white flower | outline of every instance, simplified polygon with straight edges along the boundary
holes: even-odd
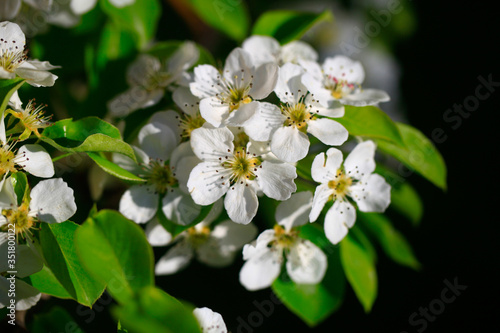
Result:
[[[129,66],[127,73],[127,80],[131,88],[125,92],[119,95],[109,102],[108,108],[113,116],[119,117],[123,117],[139,109],[148,107],[156,104],[164,95],[166,88],[173,84],[179,84],[184,78],[185,71],[197,61],[199,56],[199,50],[193,42],[186,42],[167,60],[162,62],[157,58],[153,56],[145,54],[140,55],[136,61]]]
[[[195,254],[198,260],[207,265],[214,267],[222,267],[230,265],[241,248],[255,237],[257,233],[257,229],[253,224],[245,225],[236,224],[228,220],[224,221],[217,225],[211,230],[209,226],[212,221],[219,216],[222,209],[222,202],[218,201],[214,206],[204,221],[178,235],[175,240],[176,244],[168,250],[166,254],[161,257],[156,265],[155,270],[155,275],[169,275],[177,272],[187,266]],[[160,230],[156,229],[157,235],[152,232],[147,233],[149,239],[157,239],[161,237],[165,238],[165,230]]]
[[[26,41],[25,36],[21,29],[17,24],[5,21],[0,23],[0,79],[12,79],[18,76],[27,80],[25,81],[34,87],[45,86],[53,86],[57,76],[47,71],[59,67],[53,66],[47,62],[43,62],[36,60],[28,60],[25,51]]]
[[[139,164],[120,154],[113,155],[115,163],[146,180],[145,184],[132,186],[123,195],[120,201],[119,210],[124,216],[138,223],[144,223],[149,221],[157,214],[158,202],[161,198],[161,207],[166,217],[174,223],[186,225],[193,221],[198,215],[201,208],[195,204],[187,191],[186,182],[190,171],[199,161],[192,153],[187,143],[178,146],[180,139],[171,129],[162,122],[156,121],[165,116],[171,118],[170,114],[177,114],[173,111],[167,111],[159,115],[141,129],[138,136],[139,147],[134,147],[138,158]]]
[[[281,46],[277,40],[268,36],[263,36],[255,35],[246,39],[242,44],[242,48],[249,53],[253,60],[255,65],[259,65],[271,62],[279,66],[280,66],[286,63],[298,63],[299,60],[304,60],[317,61],[318,55],[316,51],[307,43],[300,41],[293,41]]]
[[[342,167],[342,154],[340,150],[331,147],[325,154],[321,153],[316,156],[313,162],[311,171],[312,177],[316,182],[321,183],[315,190],[312,210],[309,217],[311,222],[316,221],[327,201],[333,200],[334,204],[328,211],[325,217],[324,227],[326,236],[333,244],[339,243],[347,234],[349,229],[354,225],[356,218],[356,212],[354,206],[347,200],[347,196],[355,201],[360,211],[367,212],[384,212],[390,203],[390,186],[379,174],[373,174],[375,167],[374,157],[376,146],[372,141],[366,141],[357,145],[345,160]]]
[[[97,0],[71,0],[70,5],[71,9],[75,14],[80,15],[84,14],[88,12],[94,8],[97,2]],[[135,0],[109,0],[109,2],[113,5],[118,8],[120,8],[131,5],[131,4],[135,3]]]
[[[269,229],[262,232],[254,243],[246,245],[243,249],[243,256],[246,261],[241,270],[239,276],[241,284],[249,290],[257,290],[269,287],[280,274],[284,252],[287,260],[286,265],[287,273],[294,282],[300,284],[315,284],[320,282],[324,277],[327,267],[326,255],[318,247],[308,240],[298,237],[299,231],[292,229],[307,223],[312,203],[312,196],[310,192],[301,192],[293,194],[290,199],[278,205],[275,216],[278,224],[273,229]]]
[[[200,111],[203,118],[215,127],[232,126],[239,126],[256,113],[260,106],[257,101],[265,98],[274,90],[278,74],[278,66],[270,63],[259,66],[255,66],[248,53],[240,48],[236,48],[228,55],[222,74],[214,67],[210,65],[199,65],[194,70],[194,82],[190,83],[191,92],[201,99],[200,106]]]
[[[64,222],[74,215],[77,209],[72,189],[60,178],[45,180],[39,182],[31,191],[29,198],[24,198],[20,206],[18,206],[17,196],[14,190],[11,179],[7,178],[0,182],[0,208],[3,212],[0,216],[0,228],[5,229],[7,224],[14,224],[16,235],[20,234],[28,237],[31,233],[30,229],[34,227],[37,222],[56,223]]]
[[[9,291],[11,283],[15,283],[15,297],[16,303],[15,307],[17,311],[26,310],[30,308],[37,303],[42,294],[35,288],[20,279],[35,273],[41,270],[43,266],[41,259],[26,245],[15,245],[16,249],[16,260],[14,269],[9,267],[8,256],[8,234],[3,231],[0,235],[0,309],[10,305]],[[12,275],[7,271],[15,271],[16,273]]]
[[[10,20],[16,17],[19,12],[21,8],[21,4],[22,4],[21,0],[4,0],[0,2],[0,20]],[[34,8],[38,10],[44,11],[45,10],[49,10],[52,5],[53,0],[24,0],[23,2]]]
[[[206,307],[198,308],[194,309],[193,313],[197,320],[200,326],[202,333],[228,333],[227,328],[224,321],[222,317],[219,313],[213,311]]]
[[[38,177],[49,178],[54,175],[54,168],[52,160],[50,156],[42,146],[35,144],[27,144],[20,147],[16,154],[12,150],[13,144],[0,144],[0,179],[2,179],[9,173],[14,173],[19,171],[15,168],[17,166],[31,174]]]
[[[340,145],[346,141],[348,137],[348,132],[340,123],[326,117],[342,117],[344,114],[344,107],[338,103],[331,103],[328,108],[319,103],[314,94],[309,94],[301,80],[304,70],[300,66],[289,63],[283,66],[280,70],[279,79],[275,91],[282,103],[281,112],[286,118],[279,128],[274,131],[271,140],[271,151],[280,159],[287,162],[295,162],[300,160],[307,155],[310,143],[306,133],[310,133],[327,145]]]
[[[205,123],[205,119],[201,116],[199,109],[200,99],[192,94],[189,88],[185,87],[179,87],[172,93],[172,99],[182,111],[182,115],[179,117],[177,117],[179,134],[183,139],[189,139],[192,131],[197,128],[201,127]]]
[[[362,89],[361,84],[364,80],[365,74],[362,66],[360,62],[352,60],[344,56],[337,56],[335,57],[326,59],[321,67],[316,62],[310,61],[299,61],[300,65],[306,69],[307,73],[303,77],[303,83],[316,97],[320,102],[326,105],[334,101],[338,101],[343,104],[347,105],[360,106],[375,105],[381,102],[385,102],[391,100],[387,93],[381,90],[371,89]]]
[[[294,180],[297,176],[294,166],[284,163],[278,163],[267,160],[263,160],[263,156],[259,156],[259,151],[253,147],[252,142],[241,132],[237,137],[227,128],[212,128],[206,123],[202,128],[195,129],[191,135],[191,146],[197,157],[203,161],[191,171],[187,185],[195,203],[202,205],[208,205],[216,201],[226,193],[224,202],[229,218],[235,222],[246,224],[250,222],[257,213],[258,206],[257,191],[262,191],[266,196],[278,200],[287,200],[296,189]]]

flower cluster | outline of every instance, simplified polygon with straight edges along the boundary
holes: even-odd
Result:
[[[317,221],[325,205],[330,206],[324,218],[324,234],[334,244],[340,242],[355,223],[356,209],[366,212],[383,212],[390,204],[390,187],[381,176],[375,174],[375,144],[371,141],[360,142],[342,163],[342,151],[330,146],[340,146],[350,138],[347,129],[336,120],[344,116],[344,105],[367,106],[390,100],[385,92],[361,87],[364,77],[363,68],[359,62],[340,56],[326,59],[321,66],[316,62],[318,57],[313,48],[304,42],[293,42],[283,46],[271,37],[253,36],[229,53],[221,70],[209,64],[202,64],[190,69],[199,57],[194,43],[186,42],[167,59],[158,59],[150,55],[141,55],[129,68],[127,76],[131,89],[109,102],[108,109],[113,117],[124,117],[134,111],[159,103],[166,92],[170,91],[178,109],[156,112],[138,132],[136,149],[137,162],[116,153],[113,161],[145,181],[126,190],[120,201],[120,213],[138,223],[147,223],[145,231],[149,241],[154,246],[173,245],[156,264],[156,275],[173,274],[186,267],[194,256],[205,265],[220,267],[230,264],[242,248],[245,262],[240,274],[240,281],[249,291],[269,287],[279,275],[284,265],[291,280],[301,284],[315,284],[321,281],[327,269],[327,256],[311,241],[300,237],[300,229],[305,223]],[[324,152],[317,154],[312,164],[310,181],[319,183],[314,194],[306,191],[296,193],[297,167],[310,152],[312,136],[316,138]],[[259,210],[260,196],[278,200],[273,228],[264,231],[254,240],[258,230],[253,223]]]

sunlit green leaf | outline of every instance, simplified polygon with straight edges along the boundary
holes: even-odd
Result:
[[[116,164],[110,161],[104,157],[96,153],[87,152],[88,156],[100,167],[105,171],[110,174],[118,178],[128,182],[138,184],[146,182],[141,178],[122,168]]]
[[[253,35],[262,35],[271,36],[278,40],[281,44],[285,44],[293,40],[301,38],[312,26],[323,21],[332,21],[332,15],[330,11],[324,11],[320,13],[313,13],[289,10],[275,10],[266,12],[259,17],[253,27],[252,32]]]
[[[63,285],[59,282],[51,270],[45,264],[43,269],[36,273],[29,276],[28,280],[31,285],[36,288],[42,293],[54,296],[59,298],[68,299],[73,298],[66,290]]]

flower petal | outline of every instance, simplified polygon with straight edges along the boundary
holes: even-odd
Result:
[[[326,272],[327,266],[327,259],[325,254],[316,245],[309,241],[300,239],[296,242],[295,246],[292,246],[286,262],[287,273],[294,282],[300,284],[317,284],[322,280]]]
[[[258,100],[266,98],[274,89],[276,86],[278,78],[279,67],[273,63],[268,63],[257,67],[253,76],[252,86],[248,94],[254,99]]]
[[[347,157],[344,162],[345,171],[349,176],[360,180],[363,176],[371,174],[375,169],[375,162],[374,158],[375,152],[376,147],[373,141],[368,140],[358,144],[351,152]]]
[[[360,210],[364,212],[384,212],[390,204],[391,198],[391,186],[386,182],[384,178],[377,174],[372,174],[362,178],[359,182],[350,188],[351,192],[350,196],[355,200]]]
[[[97,0],[71,0],[70,3],[71,10],[77,15],[81,15],[89,11],[93,8],[94,8],[97,2]]]
[[[197,320],[200,325],[202,332],[209,332],[215,328],[218,330],[212,333],[219,333],[217,332],[225,333],[227,332],[227,328],[222,317],[219,313],[215,312],[208,308],[204,307],[205,308],[196,308],[193,313]]]
[[[195,116],[199,111],[199,105],[200,99],[192,94],[190,89],[186,87],[179,87],[174,90],[172,95],[172,99],[181,110],[185,113],[191,116]]]
[[[145,232],[147,239],[151,246],[164,246],[169,244],[172,240],[172,235],[161,225],[156,217],[151,220],[151,221],[147,223],[146,227]]]
[[[176,78],[184,71],[194,65],[199,58],[199,50],[194,42],[186,41],[172,54],[168,61],[168,72]]]
[[[162,210],[165,215],[168,219],[174,223],[185,226],[193,222],[195,218],[200,214],[201,207],[194,202],[190,195],[183,192],[178,188],[173,188],[168,192],[162,200]]]
[[[230,126],[235,127],[244,126],[248,120],[254,116],[258,111],[260,107],[260,102],[254,101],[249,103],[241,105],[239,108],[230,113],[228,118],[222,122],[226,126]]]
[[[214,170],[221,165],[208,162],[204,162],[197,165],[191,172],[187,184],[188,189],[195,203],[199,205],[208,205],[213,203],[223,196],[228,191],[229,185],[229,180],[221,179],[221,175]]]
[[[275,88],[275,92],[279,99],[284,103],[294,104],[298,99],[297,93],[300,89],[304,94],[307,92],[307,88],[302,84],[301,79],[302,74],[304,74],[304,69],[298,65],[287,63],[281,67],[279,71],[278,80]]]
[[[226,128],[212,128],[202,127],[192,131],[191,136],[191,146],[195,155],[202,160],[210,160],[217,161],[221,154],[227,154],[228,150],[232,151],[234,147],[233,142],[234,137],[231,131]]]
[[[277,206],[275,216],[277,223],[285,227],[286,230],[290,230],[294,227],[300,226],[306,224],[309,219],[309,215],[311,211],[312,205],[313,196],[311,192],[307,191],[303,191],[291,195],[290,199],[282,202]]]
[[[205,98],[214,96],[222,91],[220,83],[221,74],[216,68],[210,65],[199,65],[194,68],[194,82],[191,82],[189,86],[191,93],[199,98]]]
[[[165,161],[169,160],[170,156],[180,140],[170,128],[160,123],[155,122],[144,125],[138,135],[138,140],[141,148],[151,159],[159,159]]]
[[[296,191],[296,187],[294,180],[297,176],[296,170],[295,166],[285,163],[277,163],[268,161],[264,161],[256,173],[258,175],[257,182],[260,188],[266,196],[278,200],[287,200],[292,195],[290,194]]]
[[[328,145],[333,145],[337,146],[343,144],[347,139],[349,134],[345,127],[339,123],[333,120],[325,118],[320,119],[312,120],[308,122],[307,132],[313,135],[317,138],[324,143]]]
[[[134,185],[124,192],[119,203],[119,210],[121,214],[137,223],[145,223],[152,219],[156,214],[158,206],[158,193],[155,193],[155,187],[152,185],[147,186],[141,185]]]
[[[200,113],[203,118],[209,123],[215,127],[225,126],[225,123],[230,115],[229,110],[230,112],[229,104],[226,103],[215,97],[211,97],[209,98],[203,98],[200,102]]]
[[[172,110],[163,111],[157,112],[150,118],[149,123],[153,123],[157,122],[171,129],[175,136],[177,144],[179,143],[182,131],[179,126],[180,122],[180,117],[178,112]]]
[[[326,203],[334,192],[333,189],[329,188],[328,184],[322,184],[318,186],[317,185],[313,198],[312,208],[309,217],[310,222],[315,222],[321,213]]]
[[[236,223],[247,224],[255,217],[258,207],[258,200],[254,189],[250,186],[246,186],[246,184],[240,184],[238,183],[231,187],[228,191],[225,198],[224,203],[225,208],[230,219]]]
[[[304,60],[317,61],[318,55],[316,51],[308,44],[300,40],[296,40],[288,43],[283,46],[281,50],[281,59],[282,63],[289,63],[287,62],[295,63],[299,63],[299,60]]]
[[[20,66],[16,68],[15,73],[22,78],[26,79],[27,83],[33,86],[38,87],[42,86],[45,87],[49,87],[54,85],[57,78],[57,76],[44,69],[47,67],[45,63],[37,61],[28,60],[28,61],[23,62]]]
[[[385,91],[374,89],[363,89],[361,91],[349,94],[345,96],[339,100],[342,104],[345,104],[355,106],[359,106],[376,105],[381,102],[385,102],[390,101],[390,97]]]
[[[19,149],[17,156],[19,159],[23,155],[22,161],[22,165],[23,169],[33,175],[38,177],[49,178],[54,175],[54,168],[53,163],[51,157],[43,147],[39,145],[35,144],[26,144]]]
[[[135,111],[139,109],[148,107],[154,105],[160,101],[164,94],[164,89],[157,89],[152,91],[148,91],[138,86],[133,86],[128,90],[112,99],[112,100],[108,102],[108,109],[111,114],[115,117],[124,117]]]
[[[242,48],[249,53],[252,58],[253,62],[256,66],[267,63],[278,63],[278,57],[281,48],[277,40],[271,37],[267,36],[254,35],[246,39],[245,40],[242,45]]]
[[[160,258],[155,267],[155,275],[167,275],[174,274],[188,265],[194,255],[192,247],[186,241],[181,241],[175,245],[167,251],[167,253]]]
[[[26,39],[24,34],[22,30],[18,24],[6,21],[3,22],[0,22],[0,36],[2,36],[3,41],[1,45],[0,50],[4,51],[8,51],[15,52],[17,50],[22,53],[26,44]]]
[[[5,0],[0,2],[0,21],[6,21],[14,19],[17,15],[18,14],[21,7],[21,0]]]
[[[364,80],[365,75],[364,70],[360,62],[352,60],[345,56],[340,55],[338,56],[326,58],[322,66],[325,74],[328,76],[335,77],[335,78],[345,80],[350,83],[357,84],[361,84]]]
[[[30,212],[37,212],[39,220],[49,223],[59,223],[65,221],[75,214],[77,208],[74,197],[74,191],[60,178],[58,178],[40,181],[33,189],[30,194],[31,199],[30,206]]]
[[[272,136],[270,147],[272,152],[282,161],[294,163],[304,158],[308,152],[310,144],[309,139],[306,134],[303,133],[296,128],[291,126],[285,126],[277,129]]]
[[[282,253],[274,248],[267,248],[267,247],[259,250],[252,258],[245,262],[240,272],[239,277],[240,283],[248,290],[253,291],[270,287],[273,282],[280,274],[282,261],[283,260]]]
[[[282,126],[286,118],[281,112],[280,108],[273,104],[265,102],[260,102],[259,108],[251,118],[247,121],[243,125],[245,133],[253,140],[258,141],[269,141],[273,132],[277,129]]]
[[[337,171],[340,167],[343,159],[341,151],[335,148],[329,148],[326,153],[321,153],[316,156],[312,164],[311,169],[311,175],[314,181],[321,183],[327,183],[331,180],[335,179]]]
[[[257,235],[257,229],[255,225],[251,223],[247,225],[238,224],[228,220],[227,220],[217,225],[211,233],[210,236],[216,239],[219,245],[223,252],[232,252],[240,250],[245,244],[249,243],[254,240]]]
[[[334,244],[338,244],[347,234],[349,229],[354,225],[356,218],[356,212],[354,208],[348,201],[344,200],[336,200],[334,204],[328,211],[325,217],[324,229],[326,237]]]

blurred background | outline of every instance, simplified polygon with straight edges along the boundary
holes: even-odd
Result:
[[[273,299],[271,289],[249,293],[239,284],[238,275],[243,260],[238,260],[229,268],[218,270],[193,262],[187,269],[173,276],[157,277],[157,285],[174,296],[200,306],[207,306],[222,314],[232,333],[278,332],[475,332],[497,328],[496,315],[500,312],[498,282],[499,247],[495,209],[498,162],[498,129],[498,99],[500,87],[498,24],[499,11],[487,2],[478,1],[461,4],[449,1],[408,0],[332,1],[245,1],[251,24],[267,9],[293,9],[317,12],[332,10],[333,20],[315,25],[303,38],[319,51],[321,61],[328,56],[344,54],[362,62],[367,73],[365,86],[386,90],[392,101],[380,106],[395,120],[410,123],[431,139],[443,155],[448,167],[448,191],[443,192],[416,174],[408,174],[404,177],[416,187],[423,200],[424,215],[418,228],[403,219],[393,219],[396,228],[408,238],[423,267],[419,272],[399,266],[383,255],[378,257],[379,292],[372,312],[367,315],[349,287],[343,303],[337,312],[315,328],[309,328],[283,305],[274,305],[272,310],[262,310],[262,305]],[[108,29],[98,6],[81,17],[45,17],[43,24],[25,28],[32,56],[65,68],[55,73],[61,77],[53,88],[37,89],[25,87],[20,96],[33,96],[47,105],[57,120],[68,117],[80,118],[89,115],[105,116],[107,99],[126,89],[125,69],[137,55],[126,36],[117,41],[122,52],[113,58],[113,48],[106,49],[108,59],[100,59],[96,52],[103,52],[101,32]],[[162,11],[156,35],[157,40],[194,40],[211,52],[219,63],[238,43],[210,25],[184,0],[161,1]],[[62,305],[85,332],[114,332],[116,327],[110,316],[110,298],[105,296],[90,310],[70,301],[51,299],[40,303],[27,314],[29,318],[43,313],[55,304]],[[80,205],[75,221],[82,222],[102,189],[88,188],[89,177],[101,177],[90,161],[79,155],[71,159],[57,161],[58,170],[76,191]],[[436,305],[448,283],[466,286],[456,292],[457,297],[435,315],[424,316],[421,309]],[[117,182],[110,181],[98,202],[98,208],[116,208],[124,187]],[[24,5],[25,23],[34,21],[31,7]],[[223,15],[232,15],[230,5],[240,0],[215,0],[230,9]],[[481,99],[477,97],[478,86],[489,96]],[[11,328],[2,322],[2,332]],[[163,254],[163,248],[154,253]]]

